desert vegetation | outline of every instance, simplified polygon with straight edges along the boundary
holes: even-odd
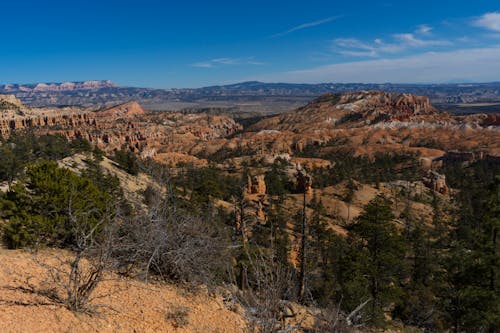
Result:
[[[243,163],[219,164],[239,154],[217,152],[207,166],[180,163],[168,166],[148,158],[141,159],[127,146],[107,154],[83,139],[69,140],[63,136],[16,132],[0,143],[0,179],[3,183],[0,199],[0,219],[3,244],[6,248],[32,251],[35,264],[45,271],[45,282],[36,284],[27,281],[18,288],[40,296],[38,303],[58,304],[76,313],[85,313],[92,318],[100,312],[99,300],[110,296],[97,290],[110,279],[128,279],[148,284],[157,283],[180,286],[188,293],[224,294],[224,306],[245,318],[246,330],[253,332],[342,332],[375,329],[470,332],[496,332],[500,326],[499,261],[498,243],[500,183],[498,162],[481,159],[465,164],[461,161],[446,161],[436,169],[446,176],[450,191],[445,194],[423,188],[420,179],[423,172],[417,152],[378,152],[370,156],[357,156],[353,151],[341,149],[333,141],[324,145],[308,145],[294,153],[299,159],[328,161],[327,166],[306,165],[300,169],[287,158],[247,158]],[[174,305],[164,315],[164,320],[177,330],[187,327],[193,311],[186,305]],[[47,263],[41,256],[48,248],[62,251],[53,262]],[[148,179],[148,185],[139,190],[126,184],[141,177]],[[300,183],[305,174],[312,176],[313,183]],[[339,212],[345,206],[347,214]],[[75,154],[84,157],[77,161]]]

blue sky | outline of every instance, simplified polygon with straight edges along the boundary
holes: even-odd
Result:
[[[414,1],[396,0],[320,1],[243,0],[223,1],[128,1],[84,0],[74,1],[1,1],[3,31],[0,46],[0,83],[60,82],[99,79],[110,79],[122,85],[169,88],[193,87],[253,80],[272,82],[385,82],[404,83],[500,81],[500,2],[496,0]]]

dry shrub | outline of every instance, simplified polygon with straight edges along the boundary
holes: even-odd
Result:
[[[121,226],[119,244],[115,249],[113,254],[117,259],[122,270],[137,277],[147,280],[153,275],[165,280],[193,285],[205,284],[210,285],[216,283],[227,270],[230,256],[228,252],[230,247],[224,229],[215,225],[209,219],[193,215],[186,210],[177,208],[176,205],[158,195],[152,202],[147,212],[139,214],[130,221]]]
[[[172,323],[172,325],[176,328],[180,328],[189,325],[189,318],[190,308],[185,306],[177,305],[173,305],[165,315],[165,317],[166,321]]]
[[[292,305],[288,300],[291,296],[295,294],[295,290],[292,270],[288,267],[278,262],[272,252],[258,249],[252,253],[247,251],[248,264],[247,269],[247,285],[241,290],[235,290],[235,297],[244,308],[251,332],[267,333],[276,332],[291,332],[300,328],[302,319],[297,317],[297,314]],[[293,318],[295,324],[291,324],[288,319]]]
[[[95,291],[99,284],[105,280],[105,274],[113,268],[112,249],[114,241],[114,222],[104,219],[92,227],[76,222],[72,224],[71,231],[75,239],[75,243],[70,252],[65,255],[56,256],[52,262],[38,258],[36,249],[34,259],[37,265],[45,269],[46,276],[37,287],[28,282],[28,286],[34,292],[44,296],[56,303],[62,304],[71,311],[93,313],[97,305],[92,301],[109,295],[96,295]]]

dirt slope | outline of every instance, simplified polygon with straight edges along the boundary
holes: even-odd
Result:
[[[97,294],[111,293],[111,295],[94,301],[102,305],[96,315],[76,314],[59,305],[53,303],[46,298],[22,289],[27,287],[27,280],[37,286],[43,281],[49,281],[45,270],[33,260],[33,255],[25,251],[0,249],[0,320],[2,332],[172,332],[244,332],[245,323],[241,316],[228,310],[220,297],[208,296],[206,292],[194,295],[172,285],[153,283],[147,284],[110,275],[113,280],[107,281],[97,289]],[[43,261],[55,263],[58,256],[64,257],[65,253],[58,250],[43,250],[39,256]]]

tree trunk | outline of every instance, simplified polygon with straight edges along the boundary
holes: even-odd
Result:
[[[298,300],[302,303],[304,300],[305,293],[306,265],[306,257],[307,237],[306,233],[307,228],[306,205],[306,192],[304,189],[303,198],[302,218],[301,235],[300,263],[299,280]]]

